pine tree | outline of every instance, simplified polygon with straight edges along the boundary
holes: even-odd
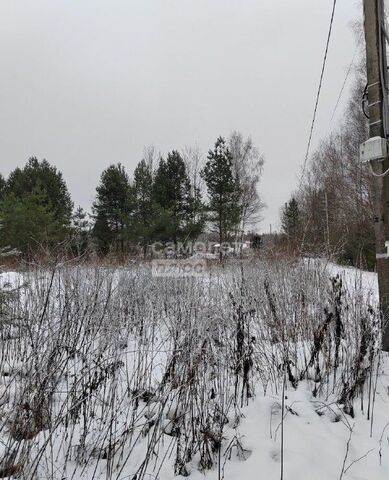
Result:
[[[124,253],[127,243],[126,241],[130,235],[130,225],[132,208],[133,208],[132,190],[128,176],[123,166],[119,163],[110,166],[102,172],[100,182],[96,189],[96,200],[93,205],[93,210],[95,218],[95,224],[93,230],[93,234],[97,241],[99,250],[106,254],[111,247]]]
[[[225,138],[219,137],[215,144],[214,150],[210,150],[207,157],[208,159],[202,173],[204,179],[207,187],[209,200],[208,209],[208,219],[212,228],[218,235],[220,246],[229,239],[231,234],[240,221],[239,192],[239,186],[237,181],[234,177],[232,167],[232,157],[224,139]],[[222,250],[220,247],[220,261],[222,258]]]

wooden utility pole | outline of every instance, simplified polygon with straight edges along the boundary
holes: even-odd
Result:
[[[383,21],[383,0],[364,0],[364,26],[366,43],[368,108],[369,116],[369,138],[380,137],[387,141],[386,121],[387,115],[386,107],[387,103],[386,68],[386,55],[385,40],[382,29]],[[389,175],[380,176],[389,169],[389,156],[371,161],[371,167],[376,175],[372,175],[372,186],[376,248],[376,261],[378,276],[380,303],[383,325],[383,341],[382,346],[383,350],[389,352],[389,250],[388,246],[389,236]]]

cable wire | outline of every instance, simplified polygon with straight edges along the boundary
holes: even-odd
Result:
[[[357,45],[353,56],[349,66],[346,72],[346,74],[341,88],[334,108],[330,121],[330,125],[331,124],[336,112],[340,102],[343,93],[348,79],[352,70],[354,63],[358,53],[360,47],[359,43],[361,38],[362,38],[362,33],[357,41]]]
[[[332,30],[337,0],[333,0],[333,4],[330,22],[325,51],[322,66],[319,84],[316,99],[310,130],[310,132],[306,152],[300,182],[300,188],[305,172],[306,166],[309,155],[310,149],[313,133],[316,117],[320,96],[324,75],[327,59]]]

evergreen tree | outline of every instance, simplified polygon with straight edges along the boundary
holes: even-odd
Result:
[[[251,246],[254,251],[259,251],[262,247],[263,242],[262,237],[261,235],[257,233],[253,233],[251,236]]]
[[[72,221],[73,241],[76,251],[78,257],[85,253],[88,245],[88,236],[90,227],[89,222],[87,218],[87,214],[81,206],[79,206],[74,213],[72,217]]]
[[[155,202],[153,194],[153,176],[152,165],[143,158],[134,171],[134,183],[133,187],[134,193],[134,221],[133,228],[134,236],[140,243],[143,249],[144,258],[147,252],[147,245],[156,238],[158,220],[161,219],[161,210]]]
[[[115,236],[110,226],[106,215],[100,212],[95,215],[95,220],[92,231],[92,235],[93,243],[97,251],[103,254],[107,254],[115,241]]]
[[[2,201],[5,195],[6,183],[6,182],[2,174],[0,172],[0,201]]]
[[[172,240],[176,245],[179,240],[184,241],[190,238],[197,236],[201,227],[201,223],[195,213],[199,208],[198,202],[192,194],[192,190],[185,163],[179,152],[173,151],[168,154],[166,161],[161,158],[159,164],[154,180],[153,191],[154,202],[166,213],[159,217],[165,219],[163,225],[161,222],[156,227],[161,240]]]
[[[97,195],[93,207],[95,222],[93,233],[97,241],[99,249],[106,254],[111,246],[124,252],[129,234],[131,211],[133,206],[131,185],[127,173],[122,165],[119,163],[116,165],[112,165],[103,171],[99,184],[96,189]]]
[[[42,247],[53,247],[63,239],[63,231],[64,227],[54,218],[54,210],[50,204],[48,204],[46,192],[41,189],[38,184],[31,193],[24,194],[22,198],[18,198],[12,193],[8,194],[1,203],[0,208],[0,244],[2,247],[9,246],[17,249],[24,254],[30,254]]]
[[[17,168],[11,173],[6,182],[1,176],[0,181],[0,214],[2,227],[0,233],[0,245],[17,248],[24,253],[31,253],[42,245],[52,247],[66,238],[70,224],[72,207],[72,202],[61,172],[44,160],[40,162],[35,158],[30,158],[23,168]]]
[[[214,150],[210,150],[208,154],[208,159],[202,173],[204,179],[207,187],[209,200],[208,209],[209,213],[208,218],[211,224],[211,227],[218,235],[220,246],[229,239],[231,233],[240,221],[239,192],[239,186],[237,181],[234,177],[232,167],[232,157],[224,139],[220,136],[215,143]],[[222,259],[222,251],[220,248],[220,259]]]
[[[15,198],[20,200],[29,195],[30,195],[38,186],[47,204],[52,209],[53,217],[59,224],[66,226],[70,226],[73,205],[65,182],[60,171],[45,160],[39,162],[36,157],[31,157],[22,169],[18,168],[11,172],[6,183],[5,190],[6,194],[13,194]]]
[[[300,228],[300,213],[298,203],[294,196],[290,201],[286,203],[282,212],[281,225],[282,231],[286,236],[288,240],[288,244],[294,248],[297,246],[299,240]]]
[[[197,238],[203,232],[205,223],[204,206],[202,200],[202,196],[199,188],[192,185],[191,187],[188,204],[188,215],[186,229],[187,238],[193,240]]]

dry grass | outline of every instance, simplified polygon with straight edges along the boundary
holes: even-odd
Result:
[[[203,470],[218,468],[220,479],[229,453],[233,447],[245,458],[246,452],[240,440],[239,427],[242,411],[254,395],[278,394],[284,388],[296,388],[301,381],[308,381],[314,396],[339,400],[348,415],[353,415],[353,402],[366,387],[369,392],[369,409],[373,390],[368,388],[379,346],[379,321],[375,310],[362,291],[348,291],[339,278],[330,280],[320,265],[312,266],[297,260],[254,261],[242,267],[239,263],[210,269],[209,275],[201,279],[153,278],[145,265],[122,268],[58,265],[50,271],[34,267],[19,276],[19,283],[7,298],[3,295],[0,322],[1,357],[0,362],[0,437],[1,441],[0,478],[11,472],[21,478],[79,478],[83,473],[91,478],[144,480],[151,471],[158,479],[159,472],[169,464],[177,475],[188,476],[192,468]],[[236,435],[227,441],[225,434],[226,425],[234,429]]]

